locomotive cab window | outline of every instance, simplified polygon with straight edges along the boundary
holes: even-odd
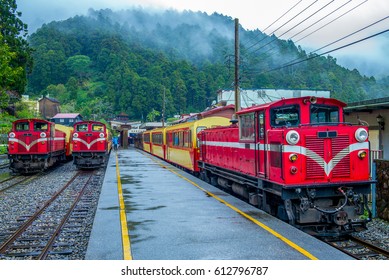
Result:
[[[311,121],[312,124],[325,123],[339,123],[339,107],[335,106],[315,105],[311,105],[311,111],[310,115]]]
[[[87,131],[87,124],[79,124],[81,125],[77,125],[76,128],[77,131]]]
[[[270,116],[271,114],[271,126],[273,127],[294,126],[298,126],[300,123],[300,117],[299,106],[297,105],[291,105],[293,106],[288,106],[278,107],[271,109]]]
[[[15,125],[15,130],[18,131],[25,131],[29,130],[29,122],[20,122]]]
[[[92,125],[92,131],[103,131],[103,126],[102,125],[98,125],[94,124],[96,125]]]
[[[47,131],[48,127],[48,124],[46,123],[37,122],[35,123],[34,124],[34,131]]]
[[[239,126],[240,140],[247,140],[251,141],[255,140],[255,122],[254,113],[252,113],[248,114],[239,116]]]

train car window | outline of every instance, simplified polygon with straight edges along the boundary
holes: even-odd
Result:
[[[173,144],[173,138],[172,133],[167,133],[167,139],[168,145],[170,148]]]
[[[15,125],[15,130],[18,131],[28,131],[29,129],[29,122],[20,122]]]
[[[198,138],[198,134],[203,130],[207,128],[206,126],[199,126],[198,128],[197,126],[196,133],[196,146],[199,147],[200,145],[200,139]]]
[[[184,139],[183,140],[183,146],[189,148],[187,147],[191,147],[191,132],[189,129],[187,132],[186,130],[183,134]]]
[[[46,123],[39,122],[35,122],[34,125],[34,131],[47,131],[48,128],[48,124]]]
[[[183,147],[184,145],[184,137],[183,136],[184,132],[182,131],[180,131],[179,134],[179,146]]]
[[[258,115],[258,135],[259,139],[264,139],[265,135],[265,129],[264,125],[265,127],[264,120],[264,112],[259,112]]]
[[[76,128],[77,131],[87,131],[88,127],[87,129],[87,124],[79,124],[81,125],[77,125]]]
[[[92,126],[92,131],[101,131],[102,133],[103,129],[103,127],[104,126],[95,124],[93,125]]]
[[[291,106],[287,106],[272,108],[270,112],[271,124],[272,127],[293,126],[298,126],[300,123],[300,117],[299,106],[297,105],[293,105]]]
[[[178,132],[174,132],[173,135],[173,146],[179,146],[179,134]]]
[[[153,144],[157,144],[161,145],[163,144],[162,137],[162,133],[158,133],[156,134],[152,134],[152,142]]]
[[[339,109],[337,106],[333,106],[319,105],[313,104],[315,105],[311,105],[311,114],[310,112],[311,123],[315,124],[324,123],[339,123]]]
[[[144,134],[144,142],[148,142],[149,144],[150,140],[150,134],[148,133],[146,134]]]
[[[239,117],[239,122],[240,130],[239,128],[240,136],[240,140],[255,140],[255,124],[254,113],[249,113],[251,114],[241,115]]]

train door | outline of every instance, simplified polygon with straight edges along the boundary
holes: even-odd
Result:
[[[264,111],[262,111],[257,113],[257,132],[256,153],[256,164],[257,176],[262,177],[266,177],[266,171],[265,166],[266,166],[265,139],[265,120]]]

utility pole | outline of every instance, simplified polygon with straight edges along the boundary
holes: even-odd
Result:
[[[240,109],[240,103],[239,84],[239,19],[236,18],[235,21],[235,112],[239,111]]]
[[[164,125],[165,109],[165,88],[164,86],[163,97],[162,116],[162,127],[166,126]]]

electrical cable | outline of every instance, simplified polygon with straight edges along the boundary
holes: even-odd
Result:
[[[326,24],[320,27],[303,37],[293,42],[296,43],[304,39],[320,30],[325,27],[342,17],[349,13],[350,12],[357,8],[363,4],[364,4],[369,0],[365,0],[356,6],[352,8],[346,12],[339,16],[334,19]]]

